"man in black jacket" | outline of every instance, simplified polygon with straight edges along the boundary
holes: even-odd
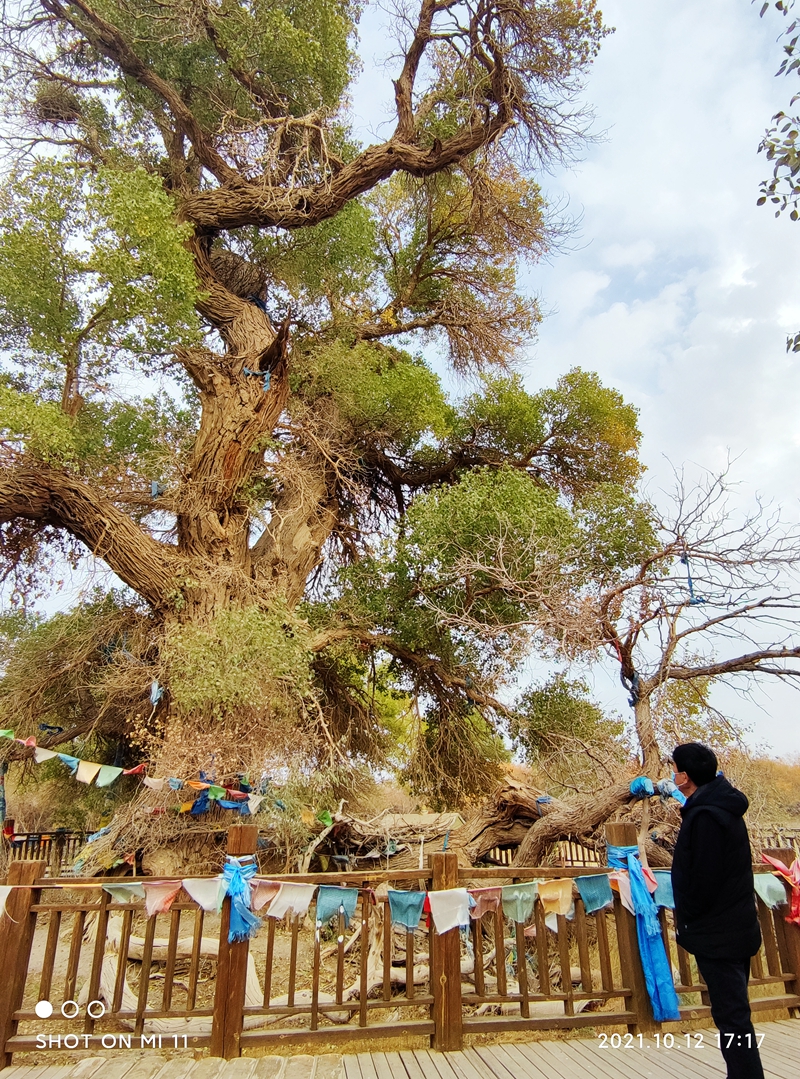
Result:
[[[761,936],[755,901],[751,851],[747,829],[743,818],[749,804],[746,797],[717,772],[717,758],[711,749],[698,743],[687,743],[674,749],[675,783],[688,800],[680,810],[683,818],[673,857],[672,876],[678,944],[694,955],[700,972],[707,986],[713,1020],[720,1033],[720,1047],[727,1066],[728,1079],[763,1079],[764,1075],[751,1018],[748,991],[750,959],[760,948]]]

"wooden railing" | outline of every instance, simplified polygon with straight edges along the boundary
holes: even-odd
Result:
[[[87,834],[80,832],[55,830],[51,831],[18,833],[2,837],[9,861],[46,861],[50,875],[56,876],[62,869],[71,865],[81,847],[85,844]]]
[[[247,1050],[287,1043],[340,1045],[364,1040],[424,1036],[438,1049],[459,1049],[465,1035],[513,1030],[616,1026],[636,1032],[655,1029],[639,958],[634,917],[616,900],[613,907],[588,916],[577,897],[573,920],[558,915],[555,932],[545,927],[544,910],[537,898],[530,925],[507,921],[501,912],[484,914],[464,935],[455,930],[440,936],[423,922],[415,933],[392,926],[383,886],[431,889],[509,884],[534,878],[578,877],[588,871],[582,867],[459,869],[455,853],[434,854],[426,871],[317,874],[274,878],[297,883],[338,884],[359,888],[358,908],[351,927],[314,928],[313,918],[268,919],[255,940],[228,944],[230,900],[225,899],[220,916],[205,913],[185,896],[167,913],[147,918],[142,902],[116,903],[96,879],[45,878],[45,862],[12,862],[7,883],[14,884],[0,928],[0,952],[4,981],[0,999],[0,1068],[17,1053],[54,1048],[208,1048],[212,1055],[232,1058]],[[771,912],[758,900],[764,943],[752,966],[753,1008],[774,1010],[800,1008],[800,928],[786,923],[781,911]],[[671,912],[661,911],[664,940],[678,983],[682,1019],[708,1017],[707,993],[690,956],[675,946]],[[228,853],[244,855],[255,845],[255,828],[231,828]],[[37,1001],[50,1001],[53,1016],[36,1015]]]

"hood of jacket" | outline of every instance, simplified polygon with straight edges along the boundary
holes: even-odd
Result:
[[[699,787],[688,799],[680,811],[683,817],[697,809],[706,808],[713,810],[722,810],[736,817],[743,817],[749,806],[749,802],[745,794],[732,786],[724,776],[717,776],[714,780]]]

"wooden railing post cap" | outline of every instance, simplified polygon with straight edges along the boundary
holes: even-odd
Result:
[[[227,839],[227,854],[234,856],[240,856],[256,853],[258,837],[258,825],[235,825],[228,828]]]
[[[607,844],[614,846],[636,846],[638,840],[636,825],[628,822],[610,822],[605,825],[605,835]]]

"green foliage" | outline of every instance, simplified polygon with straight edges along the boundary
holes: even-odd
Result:
[[[246,239],[246,247],[256,262],[264,266],[274,287],[286,291],[290,297],[310,306],[326,300],[329,310],[340,311],[344,303],[360,300],[369,286],[376,264],[376,224],[374,216],[363,201],[351,201],[336,216],[315,226],[291,231],[274,230],[254,231]]]
[[[69,730],[75,726],[93,726],[116,737],[122,736],[136,712],[144,710],[154,669],[147,662],[153,658],[150,619],[133,603],[130,595],[113,592],[97,595],[70,611],[43,617],[18,615],[7,620],[3,644],[4,675],[0,679],[0,726],[13,726],[27,735],[36,733],[40,721]]]
[[[585,744],[615,741],[624,733],[624,724],[617,718],[607,717],[599,706],[588,697],[588,686],[582,680],[571,680],[560,674],[554,676],[543,686],[526,690],[516,704],[510,726],[510,733],[527,761],[532,764],[555,753],[581,753]]]
[[[476,711],[438,706],[429,709],[419,726],[410,762],[400,775],[412,794],[424,798],[433,810],[442,811],[482,800],[501,780],[510,757],[502,739],[487,720]]]
[[[507,556],[519,560],[521,574],[532,573],[541,557],[563,554],[572,548],[575,538],[574,525],[567,509],[559,504],[556,492],[538,485],[526,472],[509,467],[494,470],[478,469],[465,473],[457,484],[436,488],[420,496],[409,509],[406,529],[407,549],[413,550],[418,561],[433,573],[452,572],[462,557],[478,560],[501,539]]]
[[[670,680],[657,689],[651,699],[653,721],[660,744],[669,752],[675,746],[685,742],[696,741],[711,745],[720,750],[730,749],[741,745],[744,729],[734,721],[725,716],[711,705],[710,698],[714,680],[706,677],[687,680]],[[701,656],[688,656],[686,663],[699,663]]]
[[[600,483],[583,496],[578,505],[576,514],[583,536],[580,561],[587,575],[596,583],[603,584],[617,577],[620,571],[642,562],[659,547],[652,507],[640,501],[631,493],[612,483]]]
[[[294,0],[290,2],[244,3],[239,0],[225,0],[219,5],[199,8],[189,0],[179,0],[166,10],[155,0],[136,0],[132,4],[103,0],[94,9],[135,41],[138,54],[159,76],[180,87],[191,87],[192,110],[201,122],[213,127],[222,125],[227,110],[246,117],[259,115],[232,70],[256,71],[266,99],[284,104],[293,116],[320,108],[335,108],[349,80],[353,58],[349,45],[357,9],[353,4],[327,0]],[[131,81],[120,84],[134,118],[154,108],[149,94]],[[89,71],[108,69],[104,62],[89,52],[81,65]]]
[[[46,460],[57,461],[67,461],[75,457],[75,435],[71,421],[54,402],[40,400],[34,394],[20,391],[0,380],[0,441],[26,447],[34,454]]]
[[[112,357],[121,352],[151,360],[183,342],[189,343],[196,338],[197,322],[194,310],[197,288],[191,256],[184,244],[192,229],[175,221],[174,206],[157,179],[139,168],[123,172],[102,168],[89,177],[68,163],[42,158],[27,169],[12,173],[0,193],[0,341],[23,366],[27,378],[35,387],[45,372],[62,377],[65,366],[83,364],[88,374],[108,373]]]
[[[316,393],[332,395],[343,419],[352,424],[358,436],[404,454],[416,446],[424,435],[442,437],[447,433],[451,419],[451,411],[438,378],[424,362],[411,359],[397,350],[361,343],[351,348],[342,341],[337,341],[320,349],[315,358],[316,375],[310,396]]]
[[[596,374],[576,368],[560,378],[554,387],[532,395],[526,392],[519,376],[489,376],[484,378],[482,391],[467,398],[460,410],[460,437],[471,447],[477,447],[502,459],[508,457],[529,466],[533,475],[575,497],[599,485],[613,483],[629,491],[643,470],[637,456],[640,439],[637,410],[626,403],[618,392],[604,386]]]
[[[271,694],[281,688],[301,695],[308,691],[309,681],[307,643],[307,626],[277,598],[268,611],[252,606],[241,609],[229,608],[220,612],[208,626],[192,623],[167,627],[161,654],[166,671],[165,678],[174,704],[186,714],[196,713],[211,717],[226,711],[252,707],[259,708],[269,702]]]

